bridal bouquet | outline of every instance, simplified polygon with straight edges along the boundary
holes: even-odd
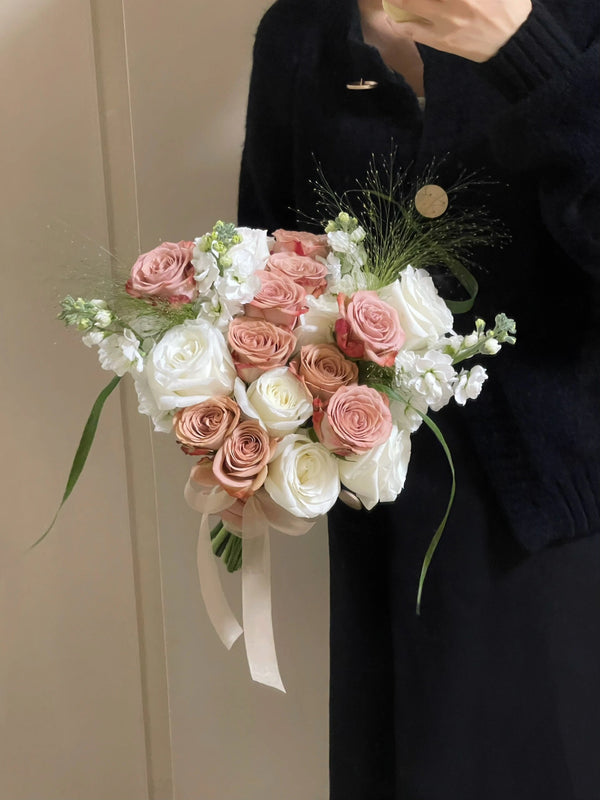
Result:
[[[124,287],[108,299],[64,298],[60,319],[82,331],[84,344],[97,349],[101,366],[116,375],[97,400],[76,457],[63,502],[76,481],[92,441],[101,407],[122,376],[130,374],[139,398],[139,411],[151,418],[156,431],[171,433],[184,453],[194,459],[184,497],[202,514],[198,550],[198,566],[203,596],[210,617],[223,642],[230,647],[242,631],[222,592],[215,555],[222,558],[230,571],[242,568],[244,632],[252,678],[283,690],[274,649],[270,605],[269,530],[295,535],[304,533],[340,499],[359,509],[394,500],[403,489],[411,452],[411,435],[424,421],[439,439],[452,469],[451,458],[439,429],[427,414],[453,401],[461,405],[478,397],[487,373],[472,357],[496,354],[503,343],[514,343],[514,323],[501,313],[489,329],[479,318],[468,336],[455,333],[453,315],[427,270],[382,253],[381,244],[358,219],[342,209],[320,235],[278,229],[271,237],[264,231],[217,222],[212,231],[192,241],[166,242],[138,258]],[[453,485],[448,510],[425,557],[420,587],[452,503]]]

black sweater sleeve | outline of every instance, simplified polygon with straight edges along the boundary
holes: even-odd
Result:
[[[302,22],[299,3],[279,2],[270,8],[262,19],[257,31],[253,53],[253,60],[246,123],[246,133],[240,173],[238,204],[238,223],[243,225],[271,230],[280,227],[294,228],[293,194],[294,176],[290,174],[294,164],[293,147],[293,93],[301,54]]]
[[[548,231],[567,255],[600,282],[600,36],[600,4],[595,0],[571,1],[570,12],[582,22],[576,39],[549,9],[549,5],[535,0],[528,19],[497,55],[477,68],[505,96],[506,108],[491,132],[491,142],[496,158],[511,171],[530,174],[537,180],[541,213]]]

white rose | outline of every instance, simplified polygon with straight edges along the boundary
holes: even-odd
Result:
[[[468,399],[476,399],[479,395],[482,389],[483,384],[487,378],[487,373],[485,369],[479,365],[475,365],[469,370],[462,370],[458,376],[454,384],[454,396],[457,403],[464,406]]]
[[[122,376],[128,372],[142,372],[144,365],[144,360],[139,350],[140,342],[132,330],[124,329],[123,334],[113,334],[103,339],[98,348],[98,356],[102,368],[109,371],[114,371],[118,376]]]
[[[190,406],[217,395],[228,395],[232,392],[236,374],[234,365],[223,335],[203,319],[195,319],[171,328],[156,345],[147,357],[146,370],[149,388],[160,411]]]
[[[309,311],[299,317],[299,322],[293,333],[297,336],[297,351],[305,344],[329,343],[334,342],[333,332],[336,321],[340,315],[336,298],[329,294],[324,294],[317,298],[308,294],[305,301]]]
[[[296,434],[288,434],[279,444],[274,458],[270,463],[264,487],[273,500],[296,516],[306,518],[313,518],[326,513],[335,503],[340,491],[338,460],[329,450],[319,443],[312,442],[307,436]]]
[[[197,245],[203,240],[196,238],[191,261],[194,267],[194,277],[200,294],[206,294],[219,276],[219,271],[216,259],[212,253],[204,251]]]
[[[158,432],[169,433],[172,429],[173,411],[168,411],[160,410],[157,405],[153,395],[149,388],[146,375],[143,373],[134,377],[134,384],[138,399],[138,412],[151,418],[154,426],[154,430]]]
[[[420,350],[433,347],[441,336],[451,331],[453,326],[453,316],[443,300],[438,294],[432,279],[425,270],[416,270],[409,265],[403,271],[399,280],[379,290],[379,296],[397,310],[401,326],[406,335],[404,348],[412,350]]]
[[[236,400],[246,416],[257,419],[266,430],[274,437],[281,436],[295,432],[312,414],[312,396],[303,383],[286,367],[279,367],[265,372],[246,389],[242,380],[236,379],[234,391]]]
[[[339,469],[342,484],[356,494],[366,508],[371,509],[379,502],[393,502],[404,487],[411,451],[410,435],[407,430],[399,430],[395,425],[387,441],[363,455],[350,457],[340,460]]]

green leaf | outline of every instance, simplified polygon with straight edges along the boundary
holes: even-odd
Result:
[[[444,437],[437,424],[432,421],[429,416],[413,406],[410,407],[417,413],[434,434],[439,442],[446,456],[450,469],[452,480],[449,498],[445,512],[441,521],[433,536],[425,555],[422,566],[419,581],[416,605],[416,614],[420,615],[423,590],[425,580],[431,561],[436,550],[444,530],[454,501],[456,490],[456,479],[455,470],[451,453]],[[382,384],[377,384],[372,387],[394,399],[409,404],[400,394],[390,387]]]
[[[89,416],[85,424],[77,450],[75,454],[62,499],[60,504],[49,526],[43,534],[31,546],[31,550],[35,547],[46,537],[53,527],[64,504],[73,490],[82,472],[93,443],[103,407],[107,399],[121,380],[121,376],[115,376],[100,393],[94,403]]]
[[[432,431],[440,443],[445,454],[449,465],[452,478],[451,490],[446,510],[442,519],[433,537],[427,550],[423,562],[419,582],[416,606],[416,614],[420,615],[423,588],[428,569],[444,530],[453,504],[456,490],[456,479],[455,470],[451,454],[445,439],[438,426],[426,415],[419,413],[425,423]]]

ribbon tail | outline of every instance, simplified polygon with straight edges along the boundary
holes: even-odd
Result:
[[[218,570],[218,563],[213,554],[210,536],[209,513],[202,513],[197,549],[197,565],[201,591],[207,613],[217,634],[227,649],[229,650],[243,632],[231,609],[224,593]]]
[[[244,634],[248,663],[253,680],[284,692],[286,692],[280,675],[275,648],[272,617],[271,589],[270,542],[268,528],[265,535],[243,539],[242,584]]]

